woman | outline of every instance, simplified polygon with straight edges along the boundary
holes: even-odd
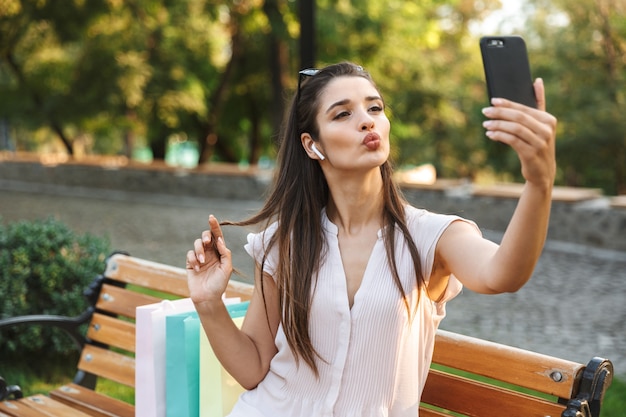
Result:
[[[259,214],[237,225],[264,224],[263,232],[249,235],[246,249],[256,261],[255,290],[241,331],[231,321],[221,298],[232,272],[231,255],[217,220],[210,215],[208,228],[187,255],[188,282],[192,298],[212,346],[224,367],[247,389],[233,409],[231,416],[262,417],[293,416],[416,416],[432,355],[435,331],[445,314],[445,304],[465,287],[480,293],[493,294],[518,290],[530,277],[545,242],[555,170],[554,146],[556,119],[545,112],[544,89],[540,79],[534,84],[539,110],[501,99],[493,99],[492,106],[483,110],[488,138],[510,145],[519,155],[526,186],[500,245],[484,240],[475,224],[455,216],[438,215],[409,206],[393,181],[389,157],[389,125],[383,99],[369,75],[360,67],[346,62],[318,70],[302,70],[280,145],[276,178],[273,191]]]

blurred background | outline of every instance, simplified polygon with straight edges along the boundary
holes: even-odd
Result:
[[[271,168],[275,153],[275,139],[288,97],[295,87],[299,69],[347,60],[361,64],[372,73],[388,102],[397,166],[407,169],[429,163],[442,178],[466,178],[472,181],[519,181],[519,164],[515,154],[484,139],[480,109],[488,104],[478,42],[482,34],[519,34],[527,41],[533,76],[545,79],[549,110],[559,118],[557,185],[600,188],[608,195],[626,194],[626,0],[445,0],[333,0],[132,0],[69,0],[62,3],[46,0],[0,0],[0,150],[55,155],[60,159],[78,159],[93,155],[115,155],[137,163],[161,162],[190,168],[220,162]]]
[[[207,213],[237,221],[258,210],[274,163],[277,137],[285,107],[296,87],[298,70],[348,60],[366,67],[385,96],[392,125],[393,154],[402,184],[432,184],[424,188],[405,187],[406,196],[418,206],[475,219],[488,237],[498,241],[513,209],[519,188],[483,185],[522,181],[515,153],[484,138],[481,109],[488,105],[479,45],[481,35],[521,35],[526,40],[533,77],[544,78],[549,111],[559,119],[557,142],[558,173],[548,243],[531,282],[518,293],[489,298],[466,291],[456,298],[443,327],[447,329],[583,362],[595,354],[613,359],[620,379],[615,381],[602,416],[624,416],[625,403],[626,283],[626,43],[626,0],[63,0],[0,0],[0,255],[0,317],[42,312],[43,297],[31,289],[38,280],[78,294],[100,270],[101,257],[118,248],[148,259],[180,266],[191,241],[205,228]],[[23,353],[39,335],[14,349],[21,361],[0,363],[3,376],[33,393],[59,372]],[[100,244],[85,243],[96,261],[93,274],[81,272],[72,283],[55,266],[65,262],[64,249],[82,241],[72,231],[106,239]],[[228,240],[244,279],[250,279],[252,264],[242,248],[247,230],[228,230]],[[78,308],[77,301],[63,295],[68,313]],[[0,353],[9,339],[0,334]],[[25,300],[22,306],[8,301]]]

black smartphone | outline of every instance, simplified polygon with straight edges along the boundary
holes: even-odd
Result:
[[[537,109],[537,101],[535,95],[526,45],[522,37],[518,36],[486,36],[479,39],[488,94],[490,100],[495,97],[505,98]]]

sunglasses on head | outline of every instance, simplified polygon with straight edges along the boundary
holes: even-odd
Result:
[[[299,96],[301,88],[302,83],[305,78],[311,77],[317,74],[320,70],[319,69],[311,68],[307,69],[300,70],[299,73],[297,92]],[[359,65],[358,64],[355,68],[355,69],[360,72],[364,71],[363,67]]]
[[[298,84],[297,89],[297,94],[299,95],[301,87],[301,84],[304,78],[306,78],[311,77],[315,75],[319,72],[319,69],[310,68],[308,69],[304,69],[300,71],[299,72]]]

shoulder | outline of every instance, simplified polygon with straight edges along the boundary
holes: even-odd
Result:
[[[407,205],[405,207],[406,223],[412,238],[420,251],[434,255],[434,250],[443,234],[454,224],[459,223],[469,226],[480,233],[478,227],[474,222],[456,215],[442,214],[432,212],[424,209],[420,209]]]
[[[247,236],[247,242],[244,247],[247,253],[253,257],[260,264],[264,259],[271,258],[271,256],[268,252],[272,238],[276,232],[278,226],[278,222],[274,222],[267,226],[265,229],[255,233],[249,233]]]
[[[456,215],[444,214],[437,213],[422,209],[416,208],[410,205],[405,205],[405,212],[407,225],[412,232],[439,234],[436,232],[441,232],[452,223],[459,220],[473,224],[473,222]]]

